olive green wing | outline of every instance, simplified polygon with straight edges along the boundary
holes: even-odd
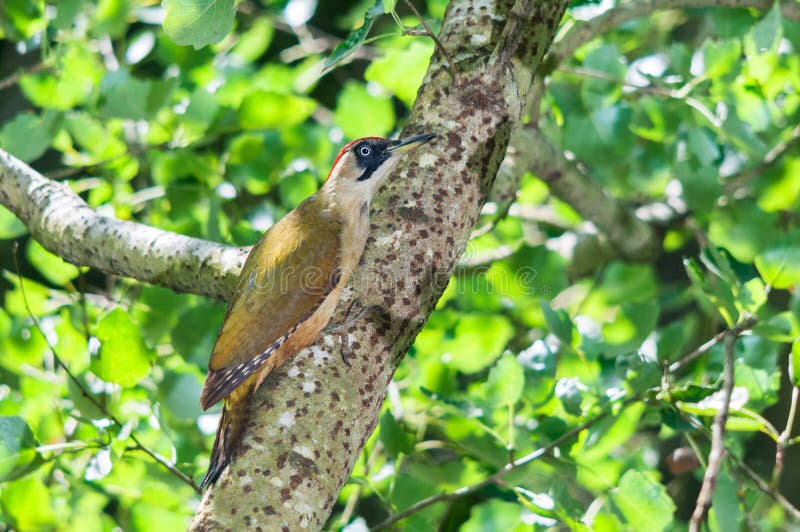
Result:
[[[323,219],[309,210],[317,207],[307,200],[269,230],[252,249],[245,263],[234,298],[229,306],[209,362],[209,371],[201,396],[201,405],[204,410],[227,396],[265,362],[269,357],[297,328],[305,319],[309,318],[338,283],[340,276],[340,240],[341,228],[337,223]]]

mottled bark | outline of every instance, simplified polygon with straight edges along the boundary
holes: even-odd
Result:
[[[353,275],[356,302],[349,314],[354,317],[360,308],[371,307],[347,332],[349,368],[340,361],[340,337],[327,335],[272,374],[256,394],[242,452],[214,486],[206,492],[192,526],[193,530],[232,529],[296,530],[322,527],[364,444],[375,427],[386,389],[398,362],[413,341],[443,291],[465,246],[521,114],[533,75],[566,8],[566,0],[504,2],[452,1],[444,20],[440,37],[455,63],[458,75],[454,78],[440,52],[435,54],[403,135],[429,130],[442,135],[419,154],[410,156],[373,203],[371,234],[361,267]],[[339,306],[348,309],[348,300]]]
[[[88,266],[116,275],[131,277],[170,288],[225,300],[230,296],[248,250],[188,237],[148,226],[102,215],[90,207],[64,184],[46,178],[0,148],[0,202],[14,213],[28,228],[34,238],[50,251],[77,265]]]

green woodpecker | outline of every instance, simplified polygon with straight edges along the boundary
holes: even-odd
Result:
[[[245,262],[238,285],[228,309],[209,362],[209,370],[200,400],[203,411],[224,398],[223,410],[213,447],[209,469],[202,483],[204,487],[214,482],[229,463],[240,442],[248,413],[249,398],[272,371],[303,348],[311,344],[328,323],[340,298],[342,291],[363,253],[369,227],[369,205],[373,195],[403,155],[435,138],[435,134],[422,134],[402,140],[367,137],[349,143],[339,153],[323,186],[267,231],[252,249]]]

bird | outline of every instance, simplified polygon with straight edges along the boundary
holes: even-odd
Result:
[[[399,140],[377,137],[364,137],[348,143],[339,151],[323,187],[302,202],[268,230],[252,248],[245,262],[210,357],[208,373],[200,397],[200,405],[204,411],[224,399],[223,408],[212,449],[209,468],[201,484],[202,490],[216,481],[233,458],[241,441],[249,411],[249,399],[273,370],[313,342],[328,324],[351,274],[363,254],[369,228],[370,200],[404,155],[432,140],[436,134],[424,133]]]

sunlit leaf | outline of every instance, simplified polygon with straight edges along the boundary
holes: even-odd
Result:
[[[390,100],[384,97],[370,94],[363,85],[349,82],[339,94],[334,115],[337,123],[344,133],[346,138],[358,138],[364,136],[385,136],[392,130],[395,121],[394,110]]]
[[[239,122],[244,129],[286,128],[303,122],[308,118],[317,106],[316,101],[312,99],[288,94],[281,94],[264,91],[257,91],[244,98],[238,112]]]
[[[6,482],[24,476],[39,467],[44,461],[37,451],[38,442],[36,441],[30,428],[22,418],[15,416],[7,417],[3,415],[0,419],[0,482]]]
[[[52,128],[57,115],[47,113],[40,117],[30,113],[20,113],[12,120],[6,123],[0,130],[0,147],[22,160],[28,162],[38,159],[48,148],[52,140],[53,133]]]
[[[384,13],[383,0],[376,0],[375,4],[367,12],[364,17],[363,22],[359,27],[351,31],[347,38],[337,45],[325,62],[323,73],[328,72],[346,60],[359,49],[364,42],[372,26],[375,17]]]
[[[128,314],[122,308],[116,308],[99,321],[95,334],[101,344],[99,356],[92,360],[91,366],[92,372],[105,381],[115,383],[125,387],[130,387],[136,384],[149,373],[151,365],[151,354],[144,344],[136,324],[132,322]]]
[[[525,378],[523,368],[513,355],[506,353],[500,357],[490,370],[488,378],[483,387],[484,396],[490,405],[497,407],[508,405],[512,405],[518,401],[522,393],[523,388],[525,384]]]
[[[235,13],[234,0],[163,0],[162,4],[166,11],[163,25],[164,30],[175,43],[182,45],[192,45],[195,49],[221,41],[232,30]]]
[[[367,68],[364,75],[367,80],[376,82],[386,89],[391,91],[410,108],[413,103],[418,90],[423,80],[434,47],[432,43],[413,41],[406,50],[389,49],[383,56],[371,62]]]
[[[777,288],[790,288],[800,283],[800,231],[794,231],[775,241],[755,257],[755,265],[765,283]]]
[[[41,479],[31,476],[6,483],[0,495],[0,506],[7,521],[18,530],[44,530],[54,528],[56,524],[56,516],[52,506],[52,495]]]
[[[618,486],[611,494],[611,498],[629,527],[636,530],[659,531],[666,529],[672,522],[672,517],[676,507],[663,485],[651,479],[647,474],[634,470],[628,470],[620,479]]]
[[[380,419],[380,430],[379,437],[389,455],[396,458],[400,454],[407,454],[411,452],[413,448],[414,439],[413,435],[408,433],[403,427],[394,417],[390,411],[386,410],[382,415]]]
[[[790,377],[793,385],[800,388],[800,338],[799,338],[793,342],[790,357]]]

